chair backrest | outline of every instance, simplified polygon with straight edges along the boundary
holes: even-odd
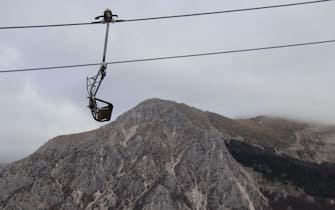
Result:
[[[107,105],[109,106],[102,107],[97,110],[96,116],[96,120],[104,122],[102,121],[108,121],[110,120],[113,108],[113,106]]]

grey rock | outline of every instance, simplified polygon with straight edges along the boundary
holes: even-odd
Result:
[[[331,210],[335,209],[335,185],[334,140],[335,129],[328,126],[323,126],[297,122],[290,120],[263,116],[257,118],[240,121],[241,126],[234,126],[234,131],[239,130],[240,136],[231,138],[226,144],[228,149],[235,159],[245,167],[252,179],[256,180],[262,193],[267,197],[269,204],[273,210],[281,210],[285,209],[302,210],[308,209],[319,210]]]
[[[152,99],[144,102],[122,115],[114,122],[99,129],[83,133],[57,137],[49,141],[33,154],[22,160],[0,167],[0,209],[137,209],[160,209],[164,210],[183,209],[215,209],[258,210],[269,209],[268,201],[259,190],[258,185],[239,163],[232,157],[225,144],[233,135],[214,123],[212,114],[178,103],[156,99]],[[220,118],[230,122],[229,118]]]
[[[239,135],[239,140],[252,145],[262,148],[271,149],[279,155],[285,155],[304,161],[313,162],[319,164],[323,162],[328,162],[335,163],[335,127],[331,126],[320,125],[296,121],[287,119],[264,116],[260,116],[255,118],[243,120],[235,121],[233,123],[237,124],[233,130]]]

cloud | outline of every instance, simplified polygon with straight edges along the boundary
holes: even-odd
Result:
[[[247,53],[164,61],[147,62],[109,66],[107,75],[98,94],[102,98],[114,104],[113,119],[143,100],[153,97],[165,98],[182,102],[231,117],[250,116],[265,114],[299,118],[335,124],[335,98],[331,96],[331,90],[335,88],[333,65],[334,44],[325,45]],[[314,5],[250,12],[159,21],[114,24],[111,28],[108,57],[110,61],[240,49],[335,38],[335,30],[331,27],[334,16],[335,3],[325,3]],[[0,119],[1,128],[0,137],[0,159],[13,160],[32,152],[48,139],[59,134],[76,132],[94,128],[101,125],[93,121],[87,108],[86,77],[97,73],[98,67],[88,67],[44,72],[37,72],[0,75],[1,110]],[[91,21],[107,7],[111,8],[121,19],[126,19],[222,10],[286,3],[291,3],[283,0],[273,3],[266,0],[248,1],[228,1],[215,0],[211,1],[189,0],[175,2],[156,0],[132,1],[108,0],[94,1],[50,1],[37,0],[33,3],[23,0],[14,1],[4,0],[0,4],[0,19],[5,20],[2,25],[24,25]],[[101,58],[105,25],[78,27],[0,31],[0,69],[99,62]]]
[[[0,152],[1,156],[6,157],[6,160],[11,160],[21,158],[29,154],[51,138],[58,135],[84,131],[90,129],[97,128],[96,124],[92,122],[88,114],[87,110],[74,104],[69,101],[63,100],[60,101],[52,97],[52,92],[47,96],[41,95],[34,85],[26,81],[22,86],[15,90],[15,94],[9,95],[0,98],[0,102],[2,110],[0,113],[1,125],[0,129],[1,137],[1,143]],[[0,95],[4,95],[3,90]]]
[[[19,63],[21,59],[21,53],[14,47],[6,47],[0,46],[0,68],[4,69]]]

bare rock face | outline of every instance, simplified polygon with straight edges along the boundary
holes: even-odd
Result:
[[[335,163],[335,157],[334,153],[335,149],[335,127],[316,125],[305,123],[284,119],[263,116],[245,120],[241,120],[240,123],[246,126],[251,127],[254,131],[258,130],[261,134],[256,139],[251,136],[245,136],[244,141],[265,148],[272,148],[278,155],[286,155],[298,159],[319,164],[323,162],[331,162]]]
[[[98,129],[84,133],[57,137],[51,140],[30,156],[13,164],[0,165],[0,209],[71,209],[153,209],[172,210],[177,209],[268,210],[335,210],[335,128],[315,125],[284,119],[262,116],[250,119],[234,120],[209,112],[205,112],[183,104],[151,98],[122,115],[114,122]]]
[[[240,135],[232,137],[230,140],[226,141],[227,148],[236,160],[243,165],[259,184],[261,192],[268,198],[269,203],[273,210],[283,210],[287,209],[300,210],[331,210],[335,209],[335,127],[315,125],[284,119],[263,116],[250,119],[237,121],[240,125],[234,126],[232,130]],[[222,125],[224,120],[217,120],[216,125]]]
[[[218,209],[255,210],[270,209],[268,201],[259,190],[259,186],[253,178],[232,156],[225,144],[232,136],[231,131],[238,132],[229,126],[238,126],[229,119],[221,117],[217,119],[213,115],[185,105],[157,99],[151,99],[140,104],[133,109],[119,117],[116,121],[99,129],[84,133],[57,137],[51,140],[30,156],[20,161],[0,167],[0,209],[132,209],[159,209],[163,210],[184,209]]]

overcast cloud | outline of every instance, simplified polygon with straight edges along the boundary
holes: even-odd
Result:
[[[169,99],[185,103],[230,117],[249,117],[257,115],[275,115],[335,124],[335,98],[331,93],[335,88],[334,75],[334,62],[335,44],[324,45],[248,53],[244,53],[187,59],[139,63],[110,66],[99,96],[114,103],[113,119],[143,100],[154,97]],[[335,30],[332,23],[335,17],[335,3],[327,3],[262,11],[197,17],[174,20],[152,21],[132,23],[122,23],[112,25],[109,45],[108,60],[121,60],[239,49],[331,39],[335,39]],[[0,102],[1,106],[0,119],[0,163],[16,160],[30,154],[52,137],[63,134],[78,132],[96,128],[102,125],[94,122],[87,108],[85,80],[87,76],[95,74],[99,67],[78,68],[49,72],[36,72],[0,75]],[[289,3],[294,1],[244,0],[225,1],[219,0],[204,1],[196,0],[171,1],[155,0],[127,1],[88,0],[56,1],[34,0],[0,0],[0,26],[62,23],[91,21],[95,16],[99,15],[108,7],[123,19],[201,12]],[[101,58],[105,25],[100,25],[78,27],[0,31],[0,70],[6,69],[99,62]]]

